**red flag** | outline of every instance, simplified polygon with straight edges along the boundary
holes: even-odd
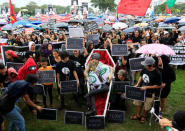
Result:
[[[13,6],[11,0],[9,0],[10,13],[10,17],[9,17],[11,21],[11,22],[13,25],[15,21],[16,23],[16,17]]]
[[[146,12],[150,5],[151,1],[152,0],[121,0],[117,8],[117,13],[122,14],[126,14],[140,16],[145,16]]]
[[[171,14],[171,9],[168,9],[167,5],[166,4],[165,11],[166,13]]]

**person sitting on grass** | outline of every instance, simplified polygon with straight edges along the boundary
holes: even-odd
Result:
[[[52,95],[53,83],[44,83],[43,86],[44,84],[44,89],[46,94],[48,89],[48,91],[50,102],[50,107],[53,108],[54,107],[53,104],[53,96]],[[37,70],[40,71],[49,71],[53,70],[52,66],[46,66],[48,65],[47,58],[43,57],[42,56],[41,63],[40,61],[41,67]],[[46,96],[44,94],[43,97],[43,103],[45,108],[47,108],[46,100]]]

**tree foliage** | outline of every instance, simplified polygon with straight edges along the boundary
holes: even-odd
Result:
[[[185,14],[185,7],[184,9],[185,5],[185,4],[177,4],[179,5],[174,5],[174,7],[169,8],[172,10],[172,14]],[[163,15],[165,13],[165,9],[166,3],[164,3],[160,5],[155,7],[155,13],[158,14],[162,13]]]
[[[91,0],[92,6],[93,6],[100,9],[101,11],[105,12],[107,9],[111,11],[115,11],[116,7],[116,5],[114,1],[115,0]]]

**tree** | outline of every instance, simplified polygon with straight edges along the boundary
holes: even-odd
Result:
[[[111,11],[115,11],[116,5],[114,1],[115,0],[91,0],[92,6],[96,7],[94,8],[98,8],[103,12],[105,12],[107,9]]]

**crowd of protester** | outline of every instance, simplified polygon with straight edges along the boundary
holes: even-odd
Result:
[[[130,58],[145,57],[141,54],[136,54],[134,44],[138,44],[141,46],[152,43],[156,43],[175,46],[184,46],[185,42],[185,34],[175,29],[169,30],[159,29],[153,30],[150,28],[142,28],[142,30],[137,30],[132,33],[125,34],[122,30],[112,30],[108,32],[104,32],[100,29],[98,29],[84,33],[84,43],[83,52],[75,49],[71,55],[66,51],[61,51],[53,49],[52,42],[65,42],[68,36],[62,32],[57,33],[48,29],[41,32],[34,32],[30,35],[23,33],[18,34],[8,33],[4,33],[1,38],[8,38],[8,45],[21,46],[29,46],[29,51],[25,54],[24,66],[20,68],[18,72],[11,68],[7,69],[4,64],[0,64],[0,84],[1,88],[8,87],[8,99],[13,99],[13,106],[18,99],[21,104],[19,97],[23,96],[22,101],[26,102],[30,110],[34,113],[42,107],[35,105],[38,101],[36,96],[24,86],[29,85],[32,87],[36,82],[37,77],[28,74],[36,74],[37,70],[56,70],[57,85],[58,93],[58,101],[60,101],[60,105],[59,109],[65,109],[65,105],[68,101],[64,99],[64,95],[60,95],[60,88],[62,88],[59,81],[73,80],[77,80],[77,84],[79,87],[79,93],[73,97],[77,103],[80,97],[84,100],[84,96],[87,92],[86,88],[84,75],[85,63],[87,58],[93,49],[106,49],[111,55],[111,48],[113,44],[127,44],[129,53],[128,56],[113,56],[113,59],[116,65],[114,76],[116,81],[126,81],[130,80],[132,85],[139,87],[143,90],[147,90],[146,97],[144,104],[144,112],[141,116],[142,106],[143,102],[134,101],[134,105],[136,105],[137,114],[131,116],[131,120],[139,120],[143,124],[146,120],[148,111],[151,109],[152,104],[155,99],[161,99],[161,109],[160,114],[162,115],[166,103],[166,99],[170,93],[171,83],[176,80],[174,69],[169,65],[170,61],[168,56],[161,56],[153,55],[146,58],[143,64],[146,67],[140,72],[134,72],[130,71],[129,60]],[[16,106],[11,108],[9,112],[4,112],[0,110],[0,116],[1,130],[3,130],[3,117],[7,118],[10,122],[10,129],[13,129],[15,125],[20,131],[25,130],[24,119],[19,112],[19,108]],[[118,93],[113,93],[110,98],[110,108],[112,109],[127,110],[124,93],[120,92]],[[48,107],[53,108],[57,106],[53,104],[53,83],[44,83],[44,89],[49,95],[49,102],[50,106],[47,105],[46,96],[43,96],[43,107]],[[14,51],[8,50],[6,53],[6,59],[10,62],[18,63],[22,61]],[[98,44],[94,44],[93,41],[88,41],[86,37],[89,34],[99,34],[99,39]],[[36,45],[41,43],[40,49],[36,51]],[[138,81],[137,80],[138,73],[140,77]],[[16,120],[13,116],[20,118]],[[15,90],[11,90],[11,88],[15,88]],[[162,88],[161,95],[159,93]],[[147,73],[147,78],[145,79]]]

